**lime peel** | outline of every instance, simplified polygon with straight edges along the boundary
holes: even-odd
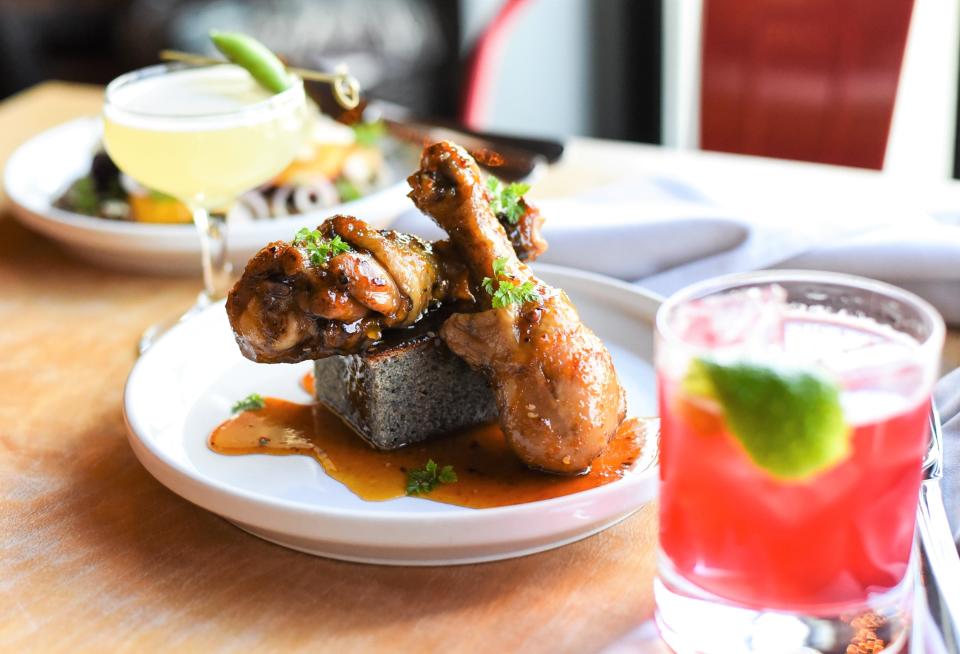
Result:
[[[748,362],[722,363],[703,358],[694,358],[683,381],[683,390],[690,395],[711,398],[720,405],[730,432],[742,445],[749,456],[757,465],[780,479],[799,481],[804,480],[835,465],[847,457],[850,451],[851,431],[844,419],[838,386],[823,375],[806,370],[786,370]]]

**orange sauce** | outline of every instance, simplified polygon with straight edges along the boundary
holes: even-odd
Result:
[[[408,471],[423,468],[430,458],[440,466],[452,465],[458,477],[456,482],[437,485],[425,498],[436,501],[474,508],[484,508],[524,503],[566,495],[606,484],[621,478],[633,465],[640,455],[651,422],[632,418],[625,421],[604,453],[593,464],[589,472],[578,476],[559,476],[532,470],[523,465],[509,447],[498,425],[490,424],[390,451],[374,450],[332,412],[320,405],[305,405],[274,398],[266,398],[264,409],[245,411],[219,425],[210,436],[209,445],[212,450],[227,455],[259,454],[312,456],[321,464],[329,476],[339,481],[364,500],[377,501],[405,496]]]

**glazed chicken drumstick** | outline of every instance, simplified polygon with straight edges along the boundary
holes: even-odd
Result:
[[[348,216],[336,216],[325,221],[315,232],[308,231],[292,243],[277,241],[263,248],[250,261],[226,300],[228,315],[240,349],[247,358],[264,363],[292,363],[334,355],[357,353],[380,338],[384,330],[407,327],[417,321],[432,304],[452,300],[473,302],[466,279],[466,270],[447,241],[428,244],[415,237],[392,231],[371,229],[364,221]],[[521,216],[511,222],[507,215],[497,218],[508,226],[519,257],[532,261],[547,248],[539,230],[543,221],[537,209],[520,199]]]
[[[430,245],[410,235],[370,229],[364,222],[350,216],[336,216],[325,221],[316,231],[302,230],[293,243],[274,242],[260,250],[248,263],[243,275],[228,295],[227,312],[240,349],[247,358],[266,363],[290,363],[357,351],[365,344],[379,339],[382,329],[409,326],[424,314],[435,297],[443,294],[447,288],[439,277],[440,264]]]
[[[413,202],[444,229],[468,269],[481,312],[452,314],[439,331],[449,348],[473,367],[484,371],[494,390],[502,428],[513,450],[530,466],[561,474],[583,471],[601,453],[625,417],[625,398],[614,369],[611,356],[597,336],[581,323],[578,314],[564,292],[542,283],[518,258],[505,231],[491,209],[476,163],[467,153],[450,142],[441,142],[424,149],[420,170],[409,178]]]

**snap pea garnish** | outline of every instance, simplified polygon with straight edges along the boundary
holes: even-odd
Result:
[[[323,72],[301,68],[291,67],[286,67],[284,71],[286,86],[272,85],[263,85],[270,90],[277,88],[285,89],[293,84],[292,75],[304,80],[329,84],[334,98],[339,105],[346,110],[352,110],[359,106],[361,98],[361,92],[359,82],[341,65],[335,72]],[[161,50],[159,55],[162,60],[183,62],[189,65],[205,66],[223,63],[222,59],[209,57],[192,53],[173,50]],[[251,38],[241,34],[236,34],[253,42],[262,47],[263,46]],[[245,66],[237,60],[237,64],[243,66],[249,71],[249,66]],[[273,57],[272,53],[264,47],[263,50]],[[225,33],[213,32],[218,35],[214,40]],[[270,68],[276,71],[275,65],[271,63]],[[277,77],[271,72],[272,77]]]
[[[240,33],[211,30],[209,35],[214,45],[229,61],[246,69],[256,81],[268,90],[274,93],[279,93],[288,89],[292,84],[291,78],[282,62],[263,44],[250,36]]]

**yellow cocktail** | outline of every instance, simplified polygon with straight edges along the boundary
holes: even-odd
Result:
[[[213,209],[225,206],[242,193],[266,181],[283,170],[301,147],[305,104],[302,85],[298,84],[279,94],[273,94],[260,86],[247,71],[237,66],[227,65],[180,69],[163,66],[132,74],[137,79],[120,78],[108,87],[108,101],[104,110],[104,139],[108,153],[121,170],[145,186],[173,196],[191,206]]]
[[[263,183],[282,171],[293,160],[302,145],[307,113],[303,84],[295,78],[287,89],[275,94],[260,85],[246,69],[229,63],[196,68],[173,64],[148,67],[119,77],[107,86],[104,110],[104,144],[111,158],[123,172],[147,187],[175,197],[189,207],[200,236],[204,286],[195,310],[225,296],[230,282],[223,212],[212,211],[225,208],[240,194]],[[163,329],[157,326],[145,333],[139,345],[142,352]]]

